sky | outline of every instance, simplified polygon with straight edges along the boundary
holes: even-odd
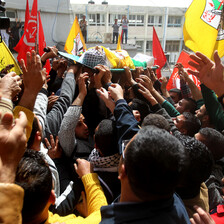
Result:
[[[108,4],[111,5],[127,5],[146,6],[157,6],[174,7],[184,7],[188,8],[192,1],[193,0],[107,0]],[[88,4],[88,1],[90,0],[70,0],[71,3],[84,4]],[[95,4],[101,4],[103,0],[94,0],[95,2]]]

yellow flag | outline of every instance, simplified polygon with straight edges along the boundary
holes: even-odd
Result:
[[[120,34],[119,34],[117,46],[116,50],[121,50],[121,38]]]
[[[223,6],[223,1],[217,0],[193,0],[186,13],[185,14],[185,21],[184,25],[183,30],[185,45],[189,48],[194,52],[199,51],[204,54],[209,58],[213,58],[213,54],[215,50],[218,50],[219,55],[221,58],[224,54],[224,32],[221,26],[221,17]]]
[[[7,46],[4,42],[3,39],[0,43],[0,71],[6,67],[8,65],[13,64],[14,66],[10,71],[10,72],[12,71],[16,73],[18,75],[22,74],[22,72],[19,66],[16,61],[11,52]]]
[[[70,54],[77,55],[79,55],[83,53],[87,49],[85,43],[80,27],[78,22],[78,18],[76,17],[74,21],[71,29],[67,38],[65,45],[64,50]]]

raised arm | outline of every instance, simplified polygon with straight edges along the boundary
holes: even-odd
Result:
[[[84,223],[88,223],[88,220],[92,221],[92,220],[94,216],[96,220],[97,219],[95,223],[99,223],[101,219],[100,213],[100,209],[102,206],[107,205],[107,201],[99,181],[97,174],[93,173],[92,174],[91,163],[83,159],[77,159],[77,164],[74,164],[75,169],[77,173],[82,180],[85,189],[87,202],[88,217],[86,218]]]
[[[138,123],[133,114],[131,109],[126,102],[123,97],[123,91],[120,85],[118,84],[113,84],[108,88],[111,97],[114,101],[115,103],[114,115],[116,120],[116,124],[118,139],[119,151],[121,154],[122,150],[122,141],[131,139],[138,131],[139,129]]]
[[[77,66],[73,66],[71,67],[70,67],[64,80],[62,84],[60,96],[53,106],[50,112],[47,114],[45,128],[45,135],[49,140],[50,138],[50,134],[54,135],[54,136],[58,135],[62,120],[68,108],[72,103],[74,98],[75,93],[75,89],[76,83],[74,75],[78,73],[79,67]]]
[[[72,154],[74,150],[76,143],[75,129],[80,117],[82,109],[82,105],[84,100],[87,93],[87,88],[86,90],[85,82],[88,77],[88,73],[83,73],[85,74],[81,74],[78,80],[79,92],[78,96],[77,97],[72,104],[68,109],[64,116],[63,120],[62,120],[58,136],[59,136],[59,140],[62,147],[66,155],[66,156],[70,157]]]
[[[223,76],[224,67],[219,56],[217,51],[215,51],[214,55],[214,59],[215,63],[208,58],[204,55],[202,53],[198,52],[196,52],[195,56],[194,54],[190,55],[191,60],[193,61],[189,61],[189,65],[193,66],[197,71],[191,69],[187,70],[192,74],[198,77],[202,83],[212,90],[214,90],[218,96],[222,96],[224,93],[224,87],[223,89],[224,83],[224,74]]]
[[[37,55],[35,51],[32,51],[27,53],[27,67],[25,64],[23,60],[21,60],[21,66],[23,71],[23,75],[24,91],[22,96],[18,104],[19,105],[15,107],[14,112],[14,116],[17,118],[19,115],[19,111],[24,111],[27,117],[28,121],[28,123],[26,131],[27,138],[28,140],[32,129],[33,118],[34,116],[33,111],[36,98],[43,85],[45,80],[46,80],[46,73],[45,69],[42,69],[42,67],[41,60],[39,55]]]

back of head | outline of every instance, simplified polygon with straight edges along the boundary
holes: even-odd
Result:
[[[169,123],[162,115],[156,114],[148,114],[144,119],[142,123],[142,127],[149,125],[153,125],[161,129],[163,129],[169,132],[171,128]]]
[[[131,188],[136,195],[137,196],[144,201],[150,200],[152,195],[156,197],[166,196],[170,196],[172,195],[181,175],[183,169],[187,160],[187,155],[183,146],[176,138],[166,131],[158,128],[154,126],[146,126],[139,130],[139,131],[132,141],[130,142],[125,151],[125,170],[127,174]]]
[[[135,97],[132,101],[131,105],[130,106],[132,110],[138,110],[140,113],[141,121],[143,121],[146,116],[150,113],[150,109],[148,105],[148,104],[141,100],[136,98]]]
[[[202,136],[202,139],[200,139],[208,148],[211,152],[215,160],[218,160],[224,157],[224,137],[221,133],[216,130],[212,128],[203,128],[199,130],[199,134],[203,135]]]
[[[181,140],[181,141],[187,151],[188,151],[189,155],[189,164],[186,171],[186,175],[183,181],[185,187],[191,186],[192,190],[195,188],[199,190],[200,188],[201,183],[207,180],[211,173],[211,172],[213,165],[213,158],[211,153],[205,145],[201,142],[193,138],[183,136],[186,138]]]
[[[199,119],[190,112],[184,112],[183,115],[185,118],[186,119],[184,123],[184,127],[187,131],[187,135],[191,136],[192,137],[198,132],[201,126],[201,123]]]
[[[116,130],[115,123],[114,121],[107,119],[105,119],[101,121],[96,129],[95,134],[95,141],[96,147],[103,155],[104,156],[109,156],[118,153],[117,141],[116,134]]]
[[[22,218],[24,223],[28,222],[33,220],[41,214],[47,203],[52,189],[52,177],[51,172],[48,166],[40,153],[36,151],[27,149],[24,155],[19,164],[17,169],[15,182],[24,189],[25,194],[24,197],[24,201],[22,213]]]

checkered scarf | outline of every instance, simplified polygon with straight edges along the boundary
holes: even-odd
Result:
[[[92,165],[93,163],[94,168],[113,168],[111,167],[117,168],[119,163],[120,157],[120,155],[118,153],[110,156],[104,157],[100,157],[99,152],[95,149],[94,148],[89,156],[88,161],[90,161]]]
[[[95,66],[99,64],[103,65],[107,65],[107,61],[106,56],[104,50],[102,53],[99,51],[95,49],[90,49],[86,51],[80,58],[78,62],[89,67],[94,68]]]

